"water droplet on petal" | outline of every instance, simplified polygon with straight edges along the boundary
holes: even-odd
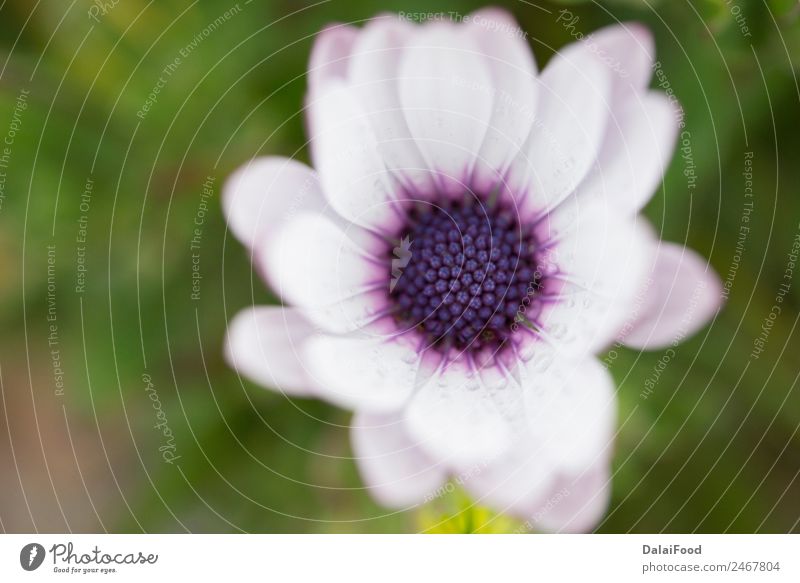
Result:
[[[481,386],[481,383],[478,381],[473,377],[474,378],[469,378],[465,384],[466,389],[470,391],[474,391],[478,390]]]
[[[488,385],[489,389],[493,391],[501,391],[508,386],[508,379],[504,376],[499,376],[492,380]]]

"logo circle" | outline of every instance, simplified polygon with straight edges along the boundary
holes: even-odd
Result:
[[[44,560],[46,553],[44,547],[37,543],[30,543],[25,545],[20,552],[20,563],[23,569],[27,571],[33,571],[40,567]]]

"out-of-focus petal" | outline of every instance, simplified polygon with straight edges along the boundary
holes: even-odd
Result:
[[[585,467],[610,450],[616,421],[616,402],[614,382],[606,368],[595,358],[586,358],[582,361],[557,363],[544,375],[535,369],[523,368],[523,382],[527,422],[530,441],[531,453],[543,457],[560,470],[571,472]]]
[[[417,391],[406,410],[406,424],[410,433],[429,454],[450,464],[462,464],[479,463],[497,456],[509,447],[524,421],[524,412],[520,389],[509,383],[506,387],[492,390],[485,386],[481,375],[459,362],[451,362],[444,368],[438,370],[431,380]]]
[[[306,342],[305,361],[314,378],[320,396],[331,402],[353,410],[379,413],[397,411],[405,405],[413,391],[418,364],[418,354],[401,339],[390,339],[317,335]]]
[[[400,101],[410,130],[430,168],[436,171],[443,190],[459,195],[468,183],[471,170],[486,132],[492,113],[492,80],[490,72],[473,37],[449,23],[436,22],[418,29],[409,43],[400,64],[399,75],[399,87]]]
[[[460,466],[458,475],[464,476],[463,484],[480,503],[490,505],[498,511],[513,514],[541,528],[556,530],[582,531],[591,529],[602,514],[607,503],[607,484],[596,479],[595,472],[607,468],[613,444],[616,402],[613,384],[607,372],[594,358],[579,362],[558,364],[544,371],[529,366],[522,376],[528,421],[528,430],[517,438],[506,454],[474,467]],[[558,510],[552,510],[553,505],[571,494],[573,498]]]
[[[399,89],[399,65],[408,42],[415,30],[412,25],[393,16],[381,16],[367,24],[354,45],[350,70],[351,88],[363,111],[366,119],[374,131],[377,151],[385,163],[406,187],[416,192],[429,193],[432,189],[432,176],[415,141],[412,137],[400,102]]]
[[[559,475],[549,489],[535,505],[529,519],[533,529],[547,532],[570,533],[584,533],[593,531],[601,521],[608,507],[611,496],[611,479],[608,462],[604,459],[580,473]]]
[[[521,207],[520,212],[524,218],[540,216],[571,194],[596,161],[610,113],[610,74],[587,48],[582,49],[557,54],[539,76],[536,116],[528,142],[509,168],[506,188],[508,197],[516,200]]]
[[[651,252],[651,233],[642,220],[635,220],[620,215],[615,208],[598,200],[587,200],[571,197],[539,225],[539,235],[548,246],[541,269],[546,275],[538,302],[533,304],[539,309],[538,313],[527,314],[545,340],[553,345],[562,356],[573,356],[596,352],[612,342],[645,276]]]
[[[484,54],[492,78],[493,106],[488,128],[476,160],[473,177],[473,186],[480,192],[487,193],[498,183],[508,167],[523,146],[533,126],[536,106],[536,65],[531,51],[522,32],[512,16],[506,11],[495,8],[488,8],[472,13],[466,21],[467,30],[473,35],[480,51]]]
[[[397,185],[380,156],[375,135],[369,123],[369,118],[354,97],[352,88],[343,82],[333,79],[318,91],[312,91],[307,98],[311,153],[325,195],[333,208],[344,218],[355,223],[388,233],[398,226],[402,215],[397,214],[395,195]]]
[[[621,213],[633,214],[641,210],[654,194],[665,172],[673,153],[678,131],[681,113],[663,94],[655,92],[633,94],[616,102],[606,132],[597,166],[578,188],[580,195],[587,197],[601,197],[618,207]]]
[[[353,26],[341,24],[331,24],[318,33],[315,38],[309,62],[308,81],[311,90],[318,90],[327,82],[331,80],[346,80],[350,61],[349,57],[354,43],[359,34],[359,29]]]
[[[268,277],[282,297],[298,306],[311,306],[321,303],[332,303],[341,299],[351,297],[367,290],[381,282],[382,270],[374,265],[370,247],[359,236],[367,236],[356,227],[345,231],[325,217],[317,214],[303,213],[293,217],[275,233],[275,242],[265,251],[264,264]]]
[[[433,498],[437,490],[446,480],[445,466],[430,459],[407,433],[399,415],[380,415],[365,413],[356,413],[351,424],[351,438],[356,461],[364,482],[371,494],[383,505],[393,508],[401,508],[426,502]]]
[[[279,307],[263,306],[243,310],[230,322],[225,343],[225,355],[231,366],[250,379],[264,386],[273,388],[289,395],[308,396],[312,394],[313,381],[306,371],[302,361],[303,346],[311,334],[315,332],[314,327],[295,309]]]
[[[263,157],[252,160],[241,167],[228,178],[223,189],[222,204],[231,231],[242,243],[255,250],[262,248],[271,234],[293,213],[302,211],[323,212],[327,204],[321,190],[316,173],[306,165],[291,159],[280,157]]]
[[[642,91],[646,89],[653,72],[653,65],[655,58],[655,47],[652,35],[646,27],[636,22],[630,22],[602,28],[592,33],[577,43],[573,43],[564,48],[563,52],[586,50],[596,55],[599,62],[607,68],[611,75],[613,90],[612,98],[616,100],[631,91]]]
[[[629,346],[642,349],[654,349],[680,342],[696,332],[714,316],[722,301],[722,290],[720,281],[705,259],[690,249],[671,243],[658,242],[650,272],[645,285],[637,297],[638,301],[632,311],[637,315],[632,325],[622,330],[619,339]]]

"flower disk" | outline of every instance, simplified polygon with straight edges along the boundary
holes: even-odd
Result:
[[[537,243],[508,210],[471,200],[442,206],[416,207],[409,212],[407,224],[400,234],[401,246],[393,251],[390,298],[393,304],[396,321],[405,329],[416,329],[423,337],[427,346],[443,349],[452,348],[470,353],[485,349],[497,352],[504,346],[523,319],[523,315],[541,286],[541,278],[536,267]]]

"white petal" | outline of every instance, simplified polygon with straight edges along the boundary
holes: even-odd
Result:
[[[542,271],[547,274],[540,299],[541,310],[530,318],[542,332],[544,338],[565,356],[597,351],[614,339],[644,279],[651,252],[651,235],[643,220],[635,221],[621,216],[613,209],[599,201],[571,197],[539,225],[539,236],[541,241],[550,241]]]
[[[373,497],[386,507],[401,508],[426,502],[433,498],[437,490],[446,480],[445,468],[428,457],[406,432],[399,415],[380,415],[364,413],[356,413],[351,424],[351,434],[352,444],[358,467],[363,480]]]
[[[406,45],[414,30],[411,24],[391,16],[376,18],[366,26],[355,44],[351,58],[350,77],[352,90],[360,105],[368,122],[373,129],[377,145],[377,151],[387,167],[405,184],[416,191],[430,192],[432,183],[430,172],[410,132],[400,103],[398,81],[398,68]]]
[[[472,38],[457,27],[450,24],[437,22],[420,28],[411,40],[400,65],[399,76],[400,99],[411,134],[417,142],[429,166],[439,173],[443,188],[452,193],[462,192],[484,137],[492,112],[493,82],[487,66]]]
[[[499,455],[510,446],[523,421],[521,394],[518,388],[511,384],[502,389],[492,391],[483,384],[480,374],[468,370],[463,364],[451,362],[444,368],[438,371],[430,381],[418,390],[406,411],[406,423],[409,431],[429,454],[450,464],[462,464],[479,463]]]
[[[591,532],[601,521],[609,505],[611,494],[611,478],[607,460],[601,460],[583,472],[570,475],[560,475],[535,506],[530,516],[531,524],[536,530],[565,533],[580,533]]]
[[[336,79],[342,80],[347,78],[350,52],[359,32],[356,27],[339,24],[333,24],[323,29],[315,38],[309,62],[308,80],[309,86],[312,90],[317,90],[328,81]]]
[[[264,157],[252,160],[241,167],[228,178],[223,189],[222,200],[223,208],[231,230],[240,241],[252,249],[259,249],[274,231],[276,224],[283,221],[293,213],[300,211],[315,211],[322,212],[326,205],[317,177],[313,170],[301,163],[291,159],[279,157]]]
[[[399,226],[400,217],[394,207],[393,196],[396,186],[378,151],[376,138],[365,113],[355,99],[351,88],[341,81],[331,79],[320,90],[309,93],[307,103],[309,118],[310,144],[313,159],[325,194],[332,207],[342,216],[348,220],[364,226],[371,226],[383,232],[391,231]]]
[[[318,335],[306,342],[306,362],[313,375],[321,397],[342,407],[369,412],[390,412],[401,409],[412,393],[419,359],[415,351],[400,339],[381,338],[345,337]]]
[[[323,330],[335,334],[345,334],[360,331],[365,331],[378,335],[391,333],[393,320],[388,319],[386,315],[387,307],[386,291],[382,289],[371,291],[347,298],[339,299],[331,303],[326,303],[323,297],[318,304],[301,306],[301,310],[305,316]]]
[[[530,443],[533,453],[549,461],[552,466],[563,472],[570,472],[586,467],[603,456],[607,457],[613,444],[614,429],[616,421],[616,400],[614,383],[607,369],[594,357],[575,362],[559,362],[544,374],[526,367],[522,368],[526,415],[529,429]]]
[[[463,485],[481,503],[488,504],[500,512],[511,513],[540,526],[548,519],[543,510],[566,497],[563,490],[577,484],[588,469],[607,467],[611,451],[615,414],[615,400],[611,380],[599,364],[593,360],[573,364],[559,363],[558,371],[526,369],[523,380],[530,429],[519,436],[506,454],[486,463],[470,467],[461,465],[459,476],[464,476]],[[572,499],[557,513],[550,514],[546,529],[552,529],[556,518],[566,513],[574,515],[586,505],[586,510],[604,506],[606,499],[600,488],[590,494],[585,487],[581,492],[574,490]],[[586,521],[578,525],[576,516],[575,530],[586,528]]]
[[[257,260],[274,290],[286,301],[303,310],[304,314],[326,330],[337,332],[354,330],[369,324],[386,308],[386,291],[388,268],[375,259],[374,255],[384,243],[352,224],[345,231],[328,218],[315,214],[302,213],[293,217],[284,225],[277,228],[270,245]]]
[[[546,459],[539,455],[537,450],[526,442],[520,440],[502,457],[487,463],[481,463],[470,466],[461,466],[457,473],[458,479],[478,504],[492,506],[497,512],[511,514],[527,519],[536,510],[536,505],[549,490],[556,477],[556,472]]]
[[[460,475],[468,477],[461,482],[479,503],[489,505],[499,512],[514,515],[521,519],[528,530],[558,532],[590,532],[601,520],[608,506],[611,488],[607,459],[603,458],[584,470],[570,474],[560,473],[538,459],[534,453],[518,449],[515,454],[496,464],[464,471]]]
[[[659,242],[646,284],[637,297],[639,301],[632,311],[634,320],[631,326],[623,328],[619,339],[629,346],[644,349],[654,349],[678,343],[701,328],[714,316],[722,301],[722,290],[719,278],[709,266],[707,261],[692,250],[676,244]]]
[[[581,194],[588,197],[602,197],[618,207],[623,213],[632,214],[638,212],[651,198],[660,182],[672,156],[678,132],[680,112],[671,104],[666,96],[660,93],[633,93],[616,104],[606,132],[598,165],[579,188]]]
[[[598,30],[581,40],[562,49],[564,53],[583,50],[590,52],[609,70],[614,87],[614,101],[629,91],[641,91],[646,89],[652,74],[655,55],[655,48],[652,35],[646,27],[638,23],[630,22],[617,25],[612,25]]]
[[[264,386],[274,388],[289,395],[310,395],[313,382],[304,367],[300,354],[307,339],[316,330],[296,309],[264,306],[242,310],[230,323],[225,343],[225,356],[232,367],[255,382]]]
[[[355,296],[374,287],[375,282],[380,282],[385,274],[373,263],[372,250],[363,240],[364,233],[356,228],[344,231],[327,218],[317,214],[302,213],[295,216],[279,229],[264,256],[264,264],[269,278],[280,295],[294,305],[305,306],[334,303],[341,299]]]
[[[471,14],[466,25],[484,55],[491,74],[493,85],[493,107],[489,127],[482,143],[476,163],[473,183],[480,192],[489,192],[522,148],[532,128],[535,114],[536,84],[536,67],[531,50],[522,32],[512,16],[502,9],[489,8]]]
[[[610,82],[608,72],[590,52],[583,50],[556,55],[539,77],[536,118],[527,145],[514,161],[509,171],[508,186],[511,196],[521,199],[526,207],[521,213],[540,215],[560,202],[575,189],[596,161],[609,115]]]
[[[616,290],[619,283],[630,279],[637,283],[642,274],[638,271],[631,274],[631,247],[636,244],[642,252],[641,237],[651,232],[636,230],[637,221],[619,215],[616,209],[600,201],[589,201],[573,198],[562,205],[537,227],[538,234],[548,247],[547,259],[556,265],[560,274],[566,276],[572,281],[599,294],[610,295]],[[651,242],[648,237],[644,243]]]

